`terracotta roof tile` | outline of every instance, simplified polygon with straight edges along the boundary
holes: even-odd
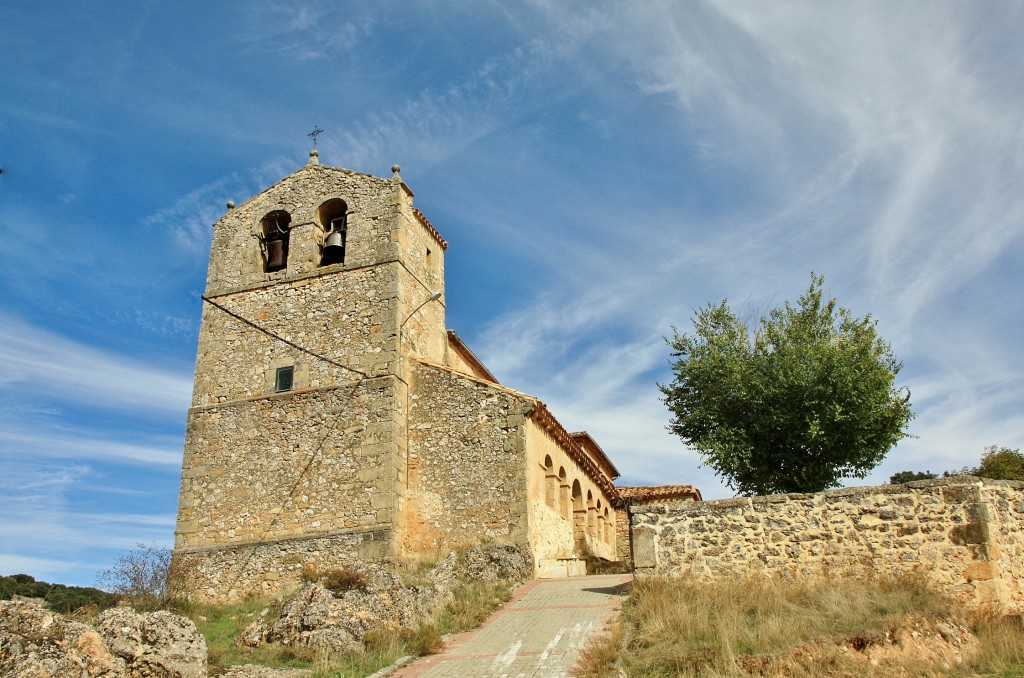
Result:
[[[425,216],[418,208],[413,207],[413,213],[419,221],[441,246],[443,250],[446,250],[448,246],[447,242]]]
[[[617,486],[616,490],[624,502],[628,504],[640,504],[665,500],[681,500],[702,501],[702,496],[698,488],[690,484],[679,484],[677,485],[640,486]]]

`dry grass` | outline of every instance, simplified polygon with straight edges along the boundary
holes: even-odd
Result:
[[[1024,620],[1019,616],[1006,617],[990,614],[978,614],[972,622],[972,628],[979,642],[978,650],[970,662],[952,675],[961,676],[990,676],[1000,678],[1009,678],[1013,676],[1024,676]]]
[[[840,578],[818,583],[757,579],[711,582],[688,580],[641,579],[635,582],[618,624],[604,637],[586,646],[576,671],[582,676],[634,676],[744,676],[736,660],[780,653],[811,642],[838,640],[867,645],[874,643],[905,616],[914,613],[932,621],[956,617],[956,606],[947,598],[931,590],[921,577],[890,577]],[[1024,637],[1020,624],[992,620],[984,634],[978,624],[982,648],[966,670],[984,669],[994,676],[1022,675],[1005,671],[1020,671]],[[792,666],[788,676],[888,675],[852,669],[839,654],[823,658],[819,666]],[[935,675],[930,667],[908,664],[899,668],[903,675]]]
[[[437,625],[440,633],[447,634],[463,632],[480,626],[494,611],[511,598],[511,587],[505,582],[478,582],[464,583],[453,592],[453,597],[437,617]]]

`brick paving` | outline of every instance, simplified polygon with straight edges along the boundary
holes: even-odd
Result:
[[[551,678],[569,676],[580,649],[591,636],[601,630],[623,602],[625,585],[632,580],[631,575],[604,575],[531,581],[516,589],[511,600],[476,630],[449,638],[443,653],[421,658],[392,674],[397,678]]]

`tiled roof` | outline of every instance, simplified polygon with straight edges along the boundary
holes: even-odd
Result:
[[[587,451],[603,469],[607,476],[614,479],[620,476],[619,472],[603,450],[594,439],[587,431],[571,432],[570,436]]]
[[[702,501],[702,495],[696,487],[690,484],[681,484],[677,485],[639,486],[617,486],[616,489],[623,502],[629,504],[640,504],[657,501],[668,500],[681,500]]]
[[[558,421],[543,402],[535,399],[536,407],[527,415],[546,431],[578,465],[591,480],[596,483],[614,504],[618,499],[616,489],[607,473],[582,446]]]
[[[413,207],[413,213],[419,221],[441,246],[445,250],[448,248],[448,243],[418,208]]]
[[[467,362],[480,372],[484,379],[499,383],[497,379],[483,364],[462,340],[454,330],[448,329],[447,334],[451,347],[457,351]]]

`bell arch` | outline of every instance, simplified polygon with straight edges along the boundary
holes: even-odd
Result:
[[[261,219],[259,237],[262,247],[264,272],[274,272],[287,268],[289,244],[291,216],[286,210],[278,209],[268,213]]]
[[[316,213],[316,220],[324,235],[324,242],[322,248],[320,266],[324,266],[338,263],[344,263],[348,224],[348,204],[340,198],[332,198],[321,204]]]

